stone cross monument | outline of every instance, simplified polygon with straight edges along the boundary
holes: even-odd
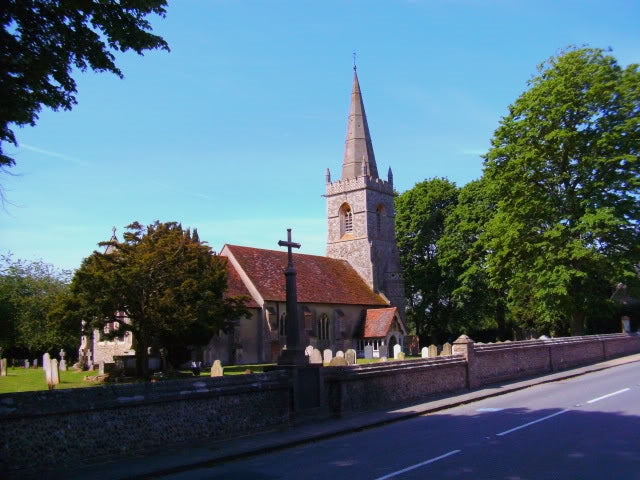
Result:
[[[301,244],[292,242],[291,235],[291,229],[287,229],[287,240],[278,242],[278,246],[286,246],[288,249],[288,265],[284,272],[286,279],[286,349],[282,351],[278,361],[278,365],[308,365],[308,358],[305,354],[301,337],[302,327],[299,322],[296,285],[296,271],[293,263],[292,248],[300,248]]]

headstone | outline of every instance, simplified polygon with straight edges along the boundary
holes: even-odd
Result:
[[[47,372],[50,368],[50,357],[49,353],[44,353],[42,359],[43,370],[45,371],[45,377],[48,378],[50,378],[47,376]]]
[[[452,348],[451,344],[447,342],[447,343],[444,344],[442,349],[441,356],[450,356],[452,353]]]
[[[323,362],[322,354],[318,349],[314,348],[311,353],[310,356],[310,363],[313,364],[322,364]]]
[[[103,361],[100,361],[98,364],[98,371],[99,375],[104,375],[104,373],[105,365]]]
[[[93,370],[92,352],[91,351],[87,351],[87,369],[89,370]]]
[[[622,333],[631,333],[631,329],[630,318],[629,316],[623,316],[621,319]]]
[[[313,352],[314,348],[312,345],[308,345],[305,349],[305,355],[310,357],[312,352]]]
[[[438,350],[436,345],[432,344],[428,347],[428,355],[430,358],[434,358],[438,356]]]
[[[364,348],[364,358],[367,359],[373,359],[373,346],[371,345],[365,345]]]
[[[389,361],[387,360],[389,359],[385,356],[381,357],[380,361],[383,362]]]
[[[34,368],[38,368],[38,360],[37,358],[32,361],[32,365]]]
[[[65,349],[61,349],[59,353],[60,357],[59,368],[60,371],[66,371],[67,369],[66,359],[65,356],[66,354],[64,350]]]
[[[348,349],[345,353],[345,359],[348,365],[355,365],[357,361],[357,355],[355,350],[353,349]]]
[[[323,363],[327,363],[326,364],[330,363],[333,357],[332,351],[329,349],[325,349],[323,352]]]
[[[427,347],[423,347],[421,350],[421,357],[424,358],[428,358],[429,356],[429,351]]]
[[[28,359],[25,359],[24,361],[24,365],[23,365],[26,369],[30,368],[30,363]]]
[[[211,368],[210,372],[210,376],[213,377],[222,377],[223,375],[223,368],[221,364],[220,360],[215,360]]]
[[[51,360],[51,364],[50,368],[51,372],[51,385],[54,386],[60,384],[59,375],[58,362],[55,358]]]
[[[2,358],[1,360],[0,358],[0,376],[7,376],[7,360],[6,358]]]
[[[329,366],[333,367],[336,366],[347,366],[347,363],[344,357],[345,356],[339,357],[337,356],[331,360],[329,364]]]
[[[399,344],[395,344],[393,347],[393,357],[394,359],[398,359],[401,352],[401,347]]]
[[[344,357],[344,352],[340,350],[339,349],[336,353],[336,357]]]
[[[403,352],[399,352],[397,358],[399,360],[405,360],[405,353]]]

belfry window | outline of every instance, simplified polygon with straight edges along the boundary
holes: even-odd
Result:
[[[353,231],[353,214],[350,205],[346,204],[341,205],[340,212],[341,232],[341,236],[352,233]]]
[[[329,340],[329,332],[330,322],[328,316],[324,314],[319,317],[318,323],[318,340]]]

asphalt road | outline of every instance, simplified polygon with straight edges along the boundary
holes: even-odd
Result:
[[[523,390],[377,428],[370,429],[269,454],[261,455],[207,468],[202,468],[156,478],[177,480],[208,479],[351,479],[510,479],[640,479],[640,367],[633,363],[556,382],[539,385]]]

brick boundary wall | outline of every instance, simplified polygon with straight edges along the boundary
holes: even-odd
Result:
[[[107,385],[93,388],[0,394],[0,472],[7,477],[20,478],[51,467],[78,466],[120,456],[146,452],[189,442],[194,444],[288,426],[297,417],[292,405],[293,383],[286,371],[276,370],[269,373],[148,383]],[[324,405],[310,414],[306,420],[349,414],[422,400],[429,395],[460,391],[493,383],[527,377],[640,352],[640,336],[635,333],[482,344],[476,344],[464,335],[453,342],[453,356],[345,367],[321,368],[319,378]]]

